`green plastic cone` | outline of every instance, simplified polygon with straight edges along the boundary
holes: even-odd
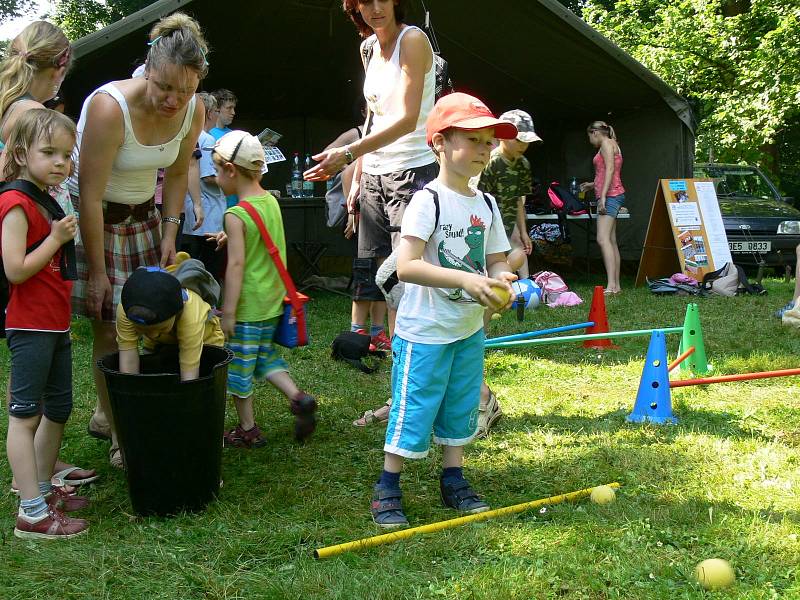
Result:
[[[700,322],[698,306],[696,303],[691,303],[687,307],[679,353],[689,349],[692,346],[696,347],[694,353],[681,363],[680,368],[681,372],[690,372],[696,375],[702,375],[706,374],[710,371],[705,350],[702,330]]]

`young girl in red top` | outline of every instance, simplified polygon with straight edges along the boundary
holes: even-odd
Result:
[[[616,238],[616,226],[617,216],[625,201],[625,190],[621,182],[622,154],[613,127],[602,121],[595,121],[586,129],[589,141],[598,151],[593,160],[595,173],[594,182],[581,183],[581,192],[593,188],[597,202],[597,241],[601,249],[602,256],[607,275],[606,295],[620,293],[620,256]]]
[[[5,274],[10,284],[10,296],[6,313],[6,336],[11,355],[9,415],[7,455],[21,498],[14,534],[22,538],[65,539],[84,533],[89,527],[85,520],[67,518],[63,513],[86,507],[87,498],[72,496],[50,483],[65,424],[72,410],[72,385],[70,328],[72,279],[76,278],[73,239],[78,228],[75,215],[66,216],[56,202],[46,195],[34,201],[50,187],[60,185],[70,174],[76,137],[75,125],[65,116],[47,109],[30,109],[18,118],[5,148],[9,155],[3,174],[6,181],[21,180],[31,188],[31,195],[19,190],[6,190],[0,196],[0,243]]]

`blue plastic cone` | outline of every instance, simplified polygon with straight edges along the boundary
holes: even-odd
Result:
[[[678,423],[672,412],[665,334],[660,330],[656,330],[652,334],[642,375],[633,411],[626,419],[630,422],[649,422],[658,424],[671,423]]]

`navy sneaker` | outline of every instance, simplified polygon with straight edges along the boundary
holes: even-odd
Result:
[[[463,478],[447,478],[445,479],[440,479],[440,485],[441,497],[444,505],[463,513],[472,514],[488,511],[490,508],[488,504],[482,501],[476,492],[472,488],[467,480]]]
[[[785,306],[779,309],[774,313],[775,317],[779,318],[780,319],[782,318],[784,313],[794,308],[794,301],[789,301]]]
[[[400,488],[396,487],[393,488],[376,483],[373,489],[373,495],[371,505],[371,512],[373,520],[379,527],[386,529],[392,529],[404,527],[409,525],[408,521],[402,509],[401,499],[402,495]]]

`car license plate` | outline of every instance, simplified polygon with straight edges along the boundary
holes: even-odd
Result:
[[[771,241],[745,241],[743,242],[729,242],[729,248],[731,252],[740,253],[758,252],[763,253],[771,251]]]

